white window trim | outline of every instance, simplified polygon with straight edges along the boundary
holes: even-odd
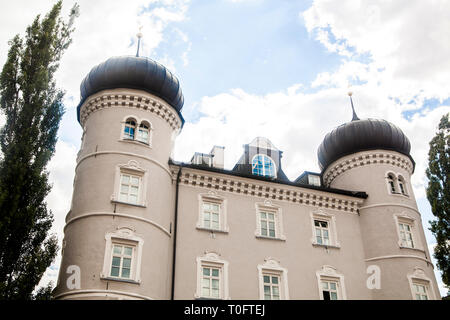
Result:
[[[206,297],[202,296],[202,268],[207,267],[218,268],[220,277],[219,284],[220,291],[219,292],[219,300],[231,300],[229,293],[229,285],[228,281],[229,277],[228,268],[229,264],[228,261],[222,260],[219,254],[215,252],[205,252],[204,255],[196,258],[197,268],[197,282],[196,291],[194,294],[194,299],[214,299],[210,297]]]
[[[270,257],[266,258],[264,263],[257,266],[259,283],[259,299],[264,301],[264,282],[263,275],[269,273],[278,275],[280,278],[280,283],[279,281],[280,287],[279,289],[280,293],[280,300],[289,300],[288,276],[288,272],[286,268],[281,267],[280,262],[273,258]]]
[[[423,251],[422,243],[421,242],[418,233],[419,228],[418,228],[416,219],[410,216],[405,212],[403,212],[399,214],[394,214],[394,219],[397,232],[398,240],[398,244],[400,248],[405,248],[407,249]],[[415,246],[412,248],[404,245],[402,241],[401,236],[399,225],[399,223],[405,223],[409,225],[411,230],[413,244]]]
[[[227,218],[227,198],[220,196],[217,192],[211,191],[207,193],[203,193],[198,195],[198,218],[196,228],[200,230],[207,230],[213,232],[218,232],[229,233],[229,228]],[[203,226],[203,202],[213,202],[219,204],[219,229],[207,228]]]
[[[138,162],[134,160],[130,160],[127,164],[121,164],[117,166],[115,170],[114,187],[114,191],[111,197],[111,201],[116,203],[145,207],[147,206],[147,202],[146,198],[147,192],[147,170],[140,167]],[[121,175],[123,173],[134,175],[140,177],[139,188],[138,200],[137,204],[129,203],[120,201],[119,193],[120,194]]]
[[[338,300],[347,300],[344,278],[344,276],[336,271],[338,270],[332,266],[328,265],[324,265],[321,269],[316,272],[317,281],[319,293],[319,298],[324,301],[321,282],[324,281],[332,281],[337,282],[338,292]]]
[[[140,118],[134,115],[129,115],[125,117],[124,117],[122,121],[121,122],[121,130],[119,138],[119,141],[123,142],[134,143],[142,146],[146,146],[150,148],[152,148],[152,141],[154,129],[152,122],[145,118]],[[148,141],[148,143],[143,142],[137,139],[139,127],[140,126],[142,122],[147,122],[149,126]],[[136,123],[135,130],[134,139],[131,139],[125,138],[125,134],[124,134],[126,122],[129,119],[133,119]]]
[[[118,227],[115,232],[107,233],[105,236],[106,243],[105,247],[104,262],[102,271],[100,275],[100,279],[113,280],[136,283],[141,283],[141,273],[142,251],[144,240],[135,234],[135,230],[131,227],[124,226],[122,227]],[[112,261],[112,249],[114,244],[119,244],[133,246],[134,248],[131,270],[129,279],[126,279],[118,277],[111,277],[110,273]]]
[[[275,162],[269,155],[265,154],[257,154],[253,156],[251,162],[251,169],[252,175],[264,177],[275,178],[276,180],[277,176],[277,171],[278,173],[277,167]],[[253,163],[255,158],[257,157],[260,156],[267,157],[271,162],[273,166],[274,170],[274,175],[272,176],[267,175],[263,174],[264,175],[258,175],[254,173],[253,172]],[[263,173],[265,170],[265,168],[263,164]]]
[[[388,171],[385,173],[386,185],[388,194],[395,196],[409,197],[409,188],[407,185],[407,181],[404,176],[400,173],[396,173],[392,171]],[[395,193],[392,192],[391,187],[389,183],[389,175],[393,175],[393,181],[395,189]],[[405,193],[402,193],[401,190],[399,182],[400,177],[403,183],[403,186]]]
[[[255,236],[258,238],[277,240],[281,240],[286,241],[286,235],[284,234],[283,221],[282,210],[280,206],[273,204],[271,200],[266,200],[262,202],[255,203],[256,215],[256,225]],[[261,211],[267,212],[274,213],[275,219],[275,237],[265,236],[261,234],[261,222],[260,215]]]
[[[312,236],[311,241],[314,246],[321,246],[335,248],[339,248],[341,247],[338,239],[336,223],[336,218],[334,214],[328,213],[320,209],[310,212],[312,232]],[[315,220],[319,220],[328,222],[329,240],[331,242],[327,245],[318,243],[316,237],[315,225],[314,222]]]
[[[415,294],[414,290],[413,285],[414,284],[426,285],[427,289],[428,299],[431,300],[436,300],[435,292],[432,280],[428,277],[426,275],[423,269],[419,267],[415,267],[414,270],[407,275],[408,281],[409,283],[412,296],[412,299],[415,300]]]

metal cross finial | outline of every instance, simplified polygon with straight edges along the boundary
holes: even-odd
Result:
[[[139,57],[139,53],[140,47],[141,39],[143,36],[142,32],[141,34],[142,26],[140,26],[139,29],[139,31],[136,36],[137,36],[138,40],[138,44],[136,57]]]

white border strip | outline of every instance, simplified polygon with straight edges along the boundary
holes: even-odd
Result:
[[[145,300],[155,300],[149,297],[137,294],[125,292],[124,291],[108,290],[74,290],[76,291],[72,291],[60,294],[53,298],[58,299],[67,296],[73,295],[76,296],[72,298],[93,297],[99,296],[104,297],[112,296],[119,297],[128,297],[137,298]]]

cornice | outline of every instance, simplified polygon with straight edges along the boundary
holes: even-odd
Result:
[[[382,150],[369,151],[359,152],[355,154],[341,158],[330,165],[323,174],[323,181],[325,185],[329,186],[334,179],[339,175],[353,168],[375,164],[387,164],[395,166],[405,170],[411,175],[413,173],[414,167],[410,159],[406,156],[399,153]]]
[[[358,208],[364,201],[363,199],[355,198],[349,196],[330,193],[323,191],[308,189],[305,188],[255,180],[233,176],[228,176],[224,174],[215,173],[199,170],[192,168],[184,168],[180,178],[179,183],[186,186],[213,190],[216,191],[223,191],[242,195],[272,200],[282,201],[311,206],[324,209],[331,209],[356,214]],[[175,182],[179,167],[174,165],[171,168],[173,179]]]
[[[80,122],[83,127],[88,116],[92,113],[99,110],[107,108],[116,107],[135,108],[151,112],[168,123],[173,130],[179,130],[182,125],[180,118],[174,109],[163,102],[152,97],[148,94],[131,91],[119,91],[105,90],[89,97],[83,104],[80,109]]]

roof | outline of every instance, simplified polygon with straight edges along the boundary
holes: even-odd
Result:
[[[80,119],[80,107],[89,96],[106,89],[125,88],[142,90],[155,95],[162,99],[175,109],[182,119],[181,112],[184,103],[184,99],[179,81],[168,69],[161,64],[147,57],[123,56],[109,58],[104,62],[94,67],[83,80],[80,86],[81,100],[77,108],[77,112],[78,122]]]
[[[351,122],[346,123],[336,128],[326,135],[318,149],[318,155],[319,165],[323,173],[330,164],[344,156],[361,151],[380,149],[396,151],[409,157],[415,166],[414,161],[410,155],[410,150],[411,146],[409,140],[400,128],[385,120],[377,119],[368,119],[362,120],[354,118]]]

